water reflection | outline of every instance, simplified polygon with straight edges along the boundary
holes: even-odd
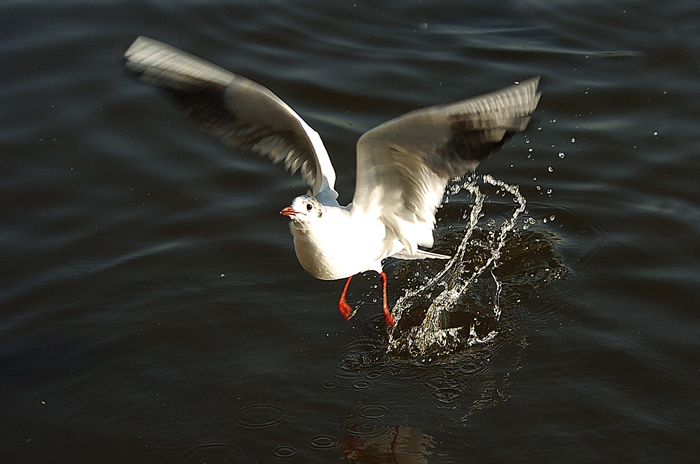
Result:
[[[437,410],[448,420],[463,423],[479,412],[507,401],[510,375],[517,370],[528,343],[528,336],[521,326],[523,311],[546,284],[565,276],[567,271],[556,252],[557,238],[551,233],[532,224],[517,188],[487,176],[468,180],[452,187],[450,200],[440,211],[441,224],[437,233],[437,251],[455,256],[449,263],[430,261],[398,261],[390,266],[395,287],[412,289],[396,302],[397,326],[389,332],[381,315],[376,313],[353,326],[355,332],[341,349],[335,375],[317,383],[319,390],[327,393],[334,404],[338,397],[363,398],[351,417],[333,415],[330,428],[315,429],[296,442],[280,440],[284,423],[299,423],[300,418],[281,404],[273,402],[253,402],[232,411],[233,425],[242,430],[261,432],[271,438],[255,446],[280,459],[309,455],[342,453],[350,463],[396,462],[401,463],[428,463],[436,445],[435,439],[420,428],[408,424],[419,423],[412,412],[403,415],[401,406],[375,403],[376,393],[390,384],[392,393],[403,398],[405,393],[427,399],[423,404],[410,407]],[[219,442],[187,450],[189,454],[209,456],[233,453]],[[377,289],[368,289],[363,297],[369,305]],[[486,201],[487,195],[496,190],[496,201]],[[338,422],[342,422],[340,434],[336,429]]]
[[[428,456],[432,454],[431,450],[435,445],[435,439],[418,428],[406,426],[367,426],[355,417],[344,424],[346,434],[340,445],[343,453],[347,456],[349,462],[354,464],[388,462],[402,464],[423,464],[428,463]]]
[[[272,404],[251,404],[236,410],[233,416],[233,421],[238,425],[245,428],[262,428],[273,427],[283,422],[287,415],[286,409],[280,405]]]
[[[211,442],[195,445],[190,447],[180,453],[181,458],[188,462],[248,462],[248,457],[245,452],[241,447],[229,443],[221,442]]]

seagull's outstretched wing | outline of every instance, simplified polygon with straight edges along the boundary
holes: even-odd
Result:
[[[404,253],[415,254],[418,245],[430,247],[433,243],[432,231],[435,223],[435,213],[442,201],[447,181],[475,169],[478,164],[516,132],[524,130],[539,100],[540,94],[537,90],[539,78],[533,78],[507,88],[452,104],[437,106],[410,112],[370,130],[359,139],[357,146],[357,176],[353,208],[358,208],[365,214],[376,215],[404,246]]]
[[[141,80],[164,88],[169,91],[185,106],[188,116],[201,124],[202,128],[233,147],[248,149],[268,157],[275,163],[283,161],[286,169],[293,173],[299,170],[315,196],[334,201],[338,194],[334,191],[335,173],[319,134],[312,129],[286,104],[268,89],[246,78],[234,74],[207,61],[152,39],[143,36],[136,39],[124,54],[126,68],[139,76]]]

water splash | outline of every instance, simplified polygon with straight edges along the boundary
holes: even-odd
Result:
[[[439,214],[441,224],[436,231],[435,251],[453,256],[445,265],[445,260],[396,260],[386,265],[395,278],[389,281],[397,289],[410,289],[395,304],[393,311],[397,324],[388,334],[383,316],[378,312],[355,327],[356,334],[345,347],[337,366],[340,382],[321,385],[325,388],[376,388],[378,377],[389,376],[395,379],[393,387],[411,388],[416,384],[425,390],[437,408],[458,413],[465,421],[472,415],[506,401],[510,373],[518,369],[528,343],[527,331],[521,323],[547,285],[568,275],[569,270],[556,251],[557,236],[530,216],[525,209],[526,202],[516,187],[487,176],[450,185],[449,195]],[[486,192],[492,195],[495,189],[498,201],[486,201]],[[367,296],[378,294],[375,287],[368,290]],[[501,363],[497,371],[493,370],[499,358]]]
[[[518,186],[509,184],[485,174],[481,179],[484,184],[492,185],[505,194],[510,194],[516,204],[512,214],[488,235],[488,246],[484,247],[486,254],[482,262],[470,269],[465,258],[466,251],[473,246],[472,237],[482,216],[485,195],[479,188],[479,178],[451,186],[450,195],[465,190],[474,197],[474,204],[468,218],[464,235],[457,249],[445,267],[433,277],[416,289],[409,291],[396,302],[392,312],[397,323],[389,336],[387,352],[406,353],[412,357],[425,355],[435,352],[448,352],[457,347],[463,347],[491,341],[498,333],[498,324],[493,324],[485,330],[481,327],[483,319],[474,318],[468,325],[456,325],[450,322],[451,316],[462,303],[465,293],[475,285],[482,276],[489,274],[495,285],[490,304],[490,318],[496,322],[500,321],[502,310],[500,304],[503,285],[494,271],[498,266],[509,233],[514,229],[518,217],[525,211],[526,199],[520,194]],[[429,302],[427,310],[422,309]]]

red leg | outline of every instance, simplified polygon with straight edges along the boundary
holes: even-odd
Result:
[[[353,311],[352,307],[346,302],[346,295],[352,276],[350,276],[346,282],[338,303],[338,306],[340,313],[347,322],[351,318]]]
[[[382,292],[383,310],[384,316],[389,326],[394,327],[395,324],[394,319],[388,307],[387,298],[387,286],[386,288],[387,281],[387,277],[383,270],[380,274],[382,281]]]

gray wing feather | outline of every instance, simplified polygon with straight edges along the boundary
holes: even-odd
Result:
[[[325,195],[335,201],[337,194],[334,190],[335,175],[331,162],[320,138],[292,109],[268,89],[244,77],[239,76],[209,62],[147,37],[138,37],[124,54],[126,68],[138,75],[140,79],[168,90],[186,109],[187,116],[200,123],[202,129],[218,137],[227,144],[236,148],[247,149],[269,157],[274,163],[282,162],[291,173],[299,171],[312,190],[314,196]]]
[[[540,98],[538,90],[539,78],[532,78],[521,83],[487,94],[451,104],[432,107],[411,112],[376,127],[363,135],[357,144],[357,178],[353,207],[378,214],[387,227],[403,244],[409,253],[415,253],[418,245],[430,247],[433,243],[434,214],[442,201],[447,181],[473,170],[496,149],[502,146],[514,133],[525,129]]]

